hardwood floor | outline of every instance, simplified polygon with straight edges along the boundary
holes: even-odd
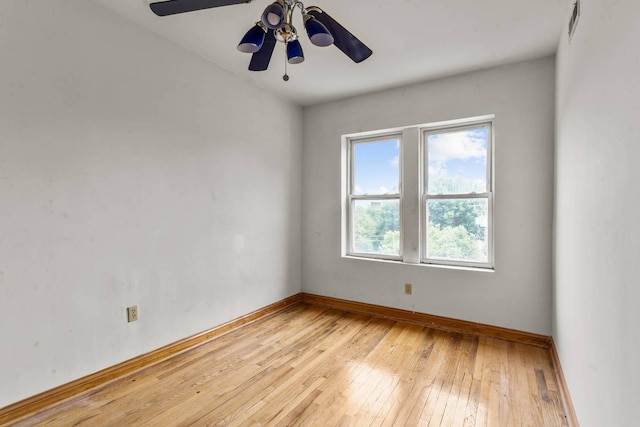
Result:
[[[416,426],[566,426],[549,349],[495,339],[441,331],[415,325],[304,304],[298,304],[276,315],[241,328],[156,365],[80,396],[40,414],[19,422],[17,426],[71,426],[272,425],[362,426],[379,425]]]

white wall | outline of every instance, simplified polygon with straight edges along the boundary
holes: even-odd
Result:
[[[545,334],[551,334],[551,272],[553,180],[554,94],[555,58],[545,58],[382,92],[308,108],[304,112],[303,189],[303,291],[311,293],[423,312]],[[341,135],[350,133],[484,115],[495,114],[495,213],[496,235],[494,273],[436,268],[341,258]],[[414,283],[413,296],[404,295],[404,282]]]
[[[302,110],[244,82],[200,58],[84,0],[0,1],[0,282],[0,407],[207,329],[301,291],[300,282],[300,163],[302,148]],[[139,304],[139,322],[127,324],[125,306]]]
[[[580,21],[570,45],[565,34],[559,45],[557,81],[557,188],[556,205],[554,337],[577,415],[582,426],[637,426],[637,408],[640,401],[640,321],[640,200],[638,186],[640,179],[640,120],[640,27],[638,23],[640,4],[637,0],[621,0],[614,2],[582,0]]]

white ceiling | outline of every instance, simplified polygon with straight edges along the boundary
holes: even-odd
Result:
[[[255,0],[251,3],[216,8],[158,18],[147,6],[153,0],[93,0],[106,8],[208,59],[219,66],[273,93],[304,106],[354,95],[517,61],[542,57],[554,53],[561,33],[564,29],[570,0],[313,0],[304,6],[319,6],[373,50],[373,56],[357,65],[334,46],[323,48],[312,45],[306,37],[298,10],[293,17],[300,34],[306,60],[301,64],[288,66],[289,81],[284,83],[284,46],[277,43],[268,71],[252,72],[247,70],[251,55],[240,52],[235,48],[245,32],[260,18],[262,11],[272,0]]]

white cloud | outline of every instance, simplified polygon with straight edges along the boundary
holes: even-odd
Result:
[[[430,136],[428,141],[429,149],[429,158],[428,171],[431,176],[444,176],[448,175],[447,163],[452,160],[465,160],[474,159],[474,163],[486,162],[486,140],[483,138],[475,137],[472,132],[466,131],[446,133]]]
[[[358,185],[355,185],[354,188],[354,193],[357,194],[363,194],[364,192],[363,188]]]
[[[438,164],[443,164],[450,160],[458,159],[463,160],[474,158],[479,160],[486,159],[487,152],[485,145],[485,139],[474,137],[468,132],[453,132],[429,136],[429,161]]]
[[[393,167],[398,167],[399,165],[399,156],[397,155],[395,156],[389,160],[389,164]]]

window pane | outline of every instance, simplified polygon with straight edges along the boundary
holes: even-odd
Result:
[[[352,208],[353,216],[353,251],[359,253],[371,253],[376,254],[399,255],[400,251],[400,232],[399,225],[400,221],[399,210],[399,200],[354,200]]]
[[[399,139],[393,138],[394,139],[372,142],[362,142],[353,144],[353,187],[351,190],[353,195],[374,194],[399,194]]]
[[[429,194],[450,194],[483,193],[487,191],[487,150],[489,137],[489,127],[477,127],[451,132],[429,133],[427,137],[428,174],[427,181]]]
[[[471,262],[488,262],[488,199],[463,199],[437,200],[431,199],[427,201],[428,224],[427,229],[427,258],[449,260],[459,260]]]

